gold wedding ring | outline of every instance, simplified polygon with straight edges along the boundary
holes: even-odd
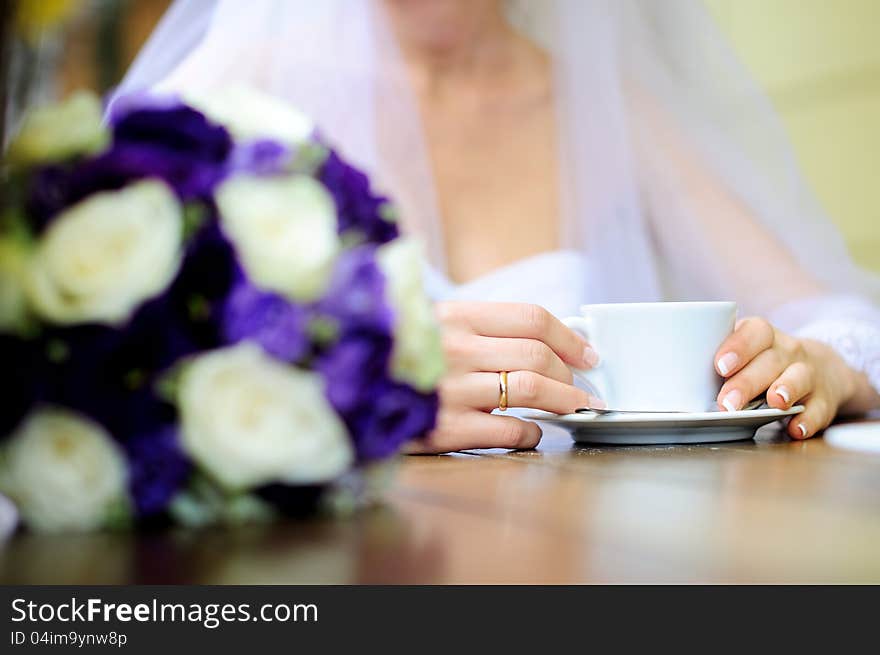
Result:
[[[499,371],[499,390],[500,394],[498,408],[501,411],[506,411],[508,407],[508,386],[507,379],[509,374],[505,371]]]

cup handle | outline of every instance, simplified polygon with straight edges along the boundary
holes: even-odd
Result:
[[[597,388],[595,384],[588,376],[597,376],[596,369],[580,369],[570,366],[569,367],[574,376],[585,386],[587,391],[595,397],[601,399],[602,395]],[[585,317],[579,316],[572,316],[562,320],[562,323],[585,338],[589,341],[590,337],[589,321]],[[602,366],[600,362],[597,366]]]

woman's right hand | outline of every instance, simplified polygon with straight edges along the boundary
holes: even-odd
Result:
[[[572,374],[568,366],[584,369],[597,365],[598,356],[584,339],[540,306],[525,304],[466,302],[444,302],[435,306],[441,326],[448,371],[440,384],[440,409],[437,426],[425,439],[410,443],[406,451],[410,453],[436,453],[475,448],[533,448],[541,439],[541,430],[538,424],[509,416],[491,414],[499,405],[499,371],[508,371],[508,406],[533,408],[558,413],[568,413],[579,407],[601,405],[600,401],[572,384]]]

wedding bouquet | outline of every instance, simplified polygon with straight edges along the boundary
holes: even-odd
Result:
[[[421,283],[421,258],[415,245],[399,237],[392,204],[372,191],[368,178],[325,144],[305,116],[276,99],[241,87],[179,100],[143,97],[116,105],[105,123],[98,99],[82,94],[28,116],[4,158],[0,231],[0,491],[14,503],[26,527],[39,530],[87,530],[120,525],[181,523],[190,525],[257,520],[309,511],[332,490],[365,484],[363,472],[394,455],[405,441],[424,435],[434,425],[438,402],[435,388],[443,367],[438,331]]]

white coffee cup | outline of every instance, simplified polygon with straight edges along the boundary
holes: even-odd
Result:
[[[582,316],[566,318],[563,323],[581,334],[589,341],[600,357],[600,363],[592,370],[573,369],[573,373],[606,403],[608,408],[653,411],[680,411],[697,412],[708,411],[717,407],[716,398],[723,381],[714,368],[714,357],[718,348],[735,327],[736,302],[659,302],[586,305],[581,307]]]

